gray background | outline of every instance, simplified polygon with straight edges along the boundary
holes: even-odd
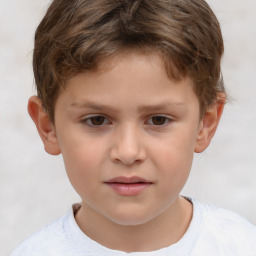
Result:
[[[0,0],[0,255],[8,255],[23,239],[59,216],[63,215],[73,202],[78,202],[79,198],[71,187],[66,177],[61,156],[55,157],[46,154],[35,128],[27,113],[26,106],[29,96],[34,94],[33,78],[31,64],[34,31],[45,11],[49,0]],[[210,0],[209,2],[219,19],[222,26],[226,49],[223,61],[223,73],[226,85],[232,97],[232,102],[227,105],[218,131],[210,147],[202,154],[196,156],[190,178],[183,192],[204,202],[208,202],[237,212],[256,224],[256,188],[255,184],[256,174],[256,103],[255,98],[256,90],[255,81],[256,59],[256,17],[255,12],[256,0]]]

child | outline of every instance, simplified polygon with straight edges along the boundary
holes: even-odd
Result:
[[[81,198],[81,203],[74,205],[68,213],[31,237],[15,250],[12,255],[45,255],[129,255],[220,255],[256,255],[256,228],[245,220],[233,213],[200,203],[193,199],[179,195],[189,175],[194,152],[199,153],[207,148],[217,128],[225,102],[226,96],[221,74],[220,63],[224,48],[219,23],[205,0],[54,0],[36,31],[33,65],[38,95],[31,97],[28,104],[28,111],[36,126],[47,152],[53,155],[62,154],[69,179]]]

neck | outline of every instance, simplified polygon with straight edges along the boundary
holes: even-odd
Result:
[[[83,204],[76,216],[77,223],[84,233],[93,240],[108,248],[127,252],[144,251],[154,251],[166,247],[179,241],[187,230],[192,218],[192,203],[181,197],[180,197],[167,209],[161,214],[154,219],[139,225],[120,225],[97,213],[94,210]]]

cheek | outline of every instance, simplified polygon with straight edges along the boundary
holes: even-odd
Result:
[[[161,175],[163,180],[167,180],[172,183],[173,186],[180,186],[180,184],[185,183],[189,175],[192,164],[193,157],[193,153],[189,154],[186,155],[184,151],[181,152],[181,154],[178,154],[176,149],[175,152],[171,151],[163,153],[160,159],[159,164],[159,175]]]
[[[182,131],[171,138],[166,139],[163,143],[157,145],[154,149],[155,160],[155,164],[159,170],[159,175],[162,175],[162,180],[166,180],[170,185],[173,189],[177,189],[184,185],[189,175],[192,164],[194,152],[195,136],[191,136],[190,132],[182,132]]]
[[[159,181],[161,184],[162,189],[158,191],[160,192],[160,193],[159,197],[162,198],[168,202],[172,199],[174,200],[175,197],[178,196],[186,183],[189,176],[192,163],[192,157],[188,160],[185,155],[179,155],[171,154],[174,152],[169,152],[170,154],[167,153],[162,155],[162,158],[159,160],[163,163],[167,163],[158,168],[159,170]]]
[[[180,128],[180,131],[168,137],[167,137],[159,143],[155,143],[154,152],[155,156],[156,155],[163,160],[158,162],[161,162],[164,164],[177,165],[186,165],[186,163],[191,163],[193,156],[196,139],[196,132],[184,131],[183,132]]]
[[[73,143],[63,144],[62,147],[62,154],[64,161],[67,174],[71,183],[80,196],[84,196],[83,195],[86,191],[95,181],[100,179],[99,171],[101,170],[101,165],[104,159],[103,147],[96,143],[91,143],[88,141],[80,141],[78,142],[72,141]]]
[[[68,133],[64,133],[58,138],[61,150],[64,160],[67,171],[73,170],[75,172],[79,171],[82,172],[88,172],[95,167],[96,164],[99,163],[101,157],[102,157],[104,149],[104,144],[102,145],[99,140],[97,140],[93,137],[89,136],[79,129],[74,130],[70,129],[66,129]]]

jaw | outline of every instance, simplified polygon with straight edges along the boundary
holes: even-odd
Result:
[[[85,211],[87,216],[91,211],[86,204],[83,203],[83,207],[79,211],[76,217],[76,220],[81,229],[92,239],[98,242],[104,246],[111,249],[125,251],[125,252],[154,251],[168,246],[178,241],[184,234],[188,228],[192,218],[192,204],[183,198],[178,197],[167,209],[154,218],[143,222],[137,218],[136,220],[132,220],[130,214],[123,214],[121,219],[110,219],[104,215],[103,219],[97,212],[95,216],[96,219],[89,221],[89,218],[85,224],[81,220]],[[102,230],[98,234],[95,230]],[[96,224],[99,228],[95,227],[94,224]]]

